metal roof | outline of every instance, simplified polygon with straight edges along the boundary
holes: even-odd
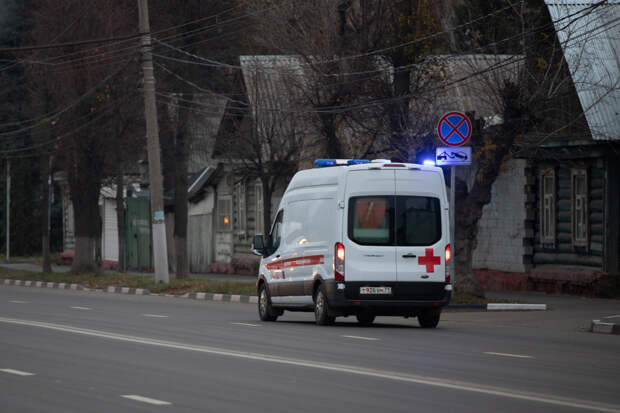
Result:
[[[556,29],[584,113],[594,140],[620,140],[620,0],[610,0],[592,10],[592,6],[601,2],[598,0],[545,0]]]

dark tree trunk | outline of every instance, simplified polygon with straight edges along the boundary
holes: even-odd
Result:
[[[472,262],[473,264],[473,251],[477,245],[478,224],[482,211],[482,207],[475,204],[469,204],[467,210],[463,210],[465,202],[468,196],[466,183],[457,178],[456,187],[456,211],[460,211],[455,216],[455,239],[453,252],[454,254],[456,275],[454,273],[454,280],[455,292],[460,293],[467,293],[480,297],[484,297],[484,290],[473,273]]]
[[[118,243],[118,270],[121,272],[125,272],[126,265],[125,260],[126,241],[125,234],[125,206],[123,193],[124,189],[123,172],[122,167],[119,167],[116,178],[116,209],[117,221]]]
[[[390,125],[392,133],[392,139],[395,140],[396,147],[401,146],[400,142],[408,127],[409,123],[409,113],[410,89],[411,76],[409,70],[398,70],[398,68],[407,65],[408,61],[401,51],[397,51],[393,56],[395,70],[394,79],[393,94],[395,99],[393,103],[390,107]]]
[[[326,113],[320,113],[319,117],[321,121],[322,136],[326,137],[326,152],[324,156],[328,158],[343,158],[343,153],[341,145],[337,135],[336,124],[336,117],[334,114]]]
[[[176,262],[176,278],[181,279],[189,277],[189,268],[187,246],[188,212],[188,145],[189,132],[188,129],[188,110],[179,107],[179,115],[176,129],[175,144],[175,217],[174,233]],[[193,95],[189,95],[188,100],[192,100]]]
[[[484,296],[484,292],[473,272],[472,265],[472,255],[477,243],[478,224],[483,212],[483,207],[491,201],[492,186],[499,174],[501,166],[508,155],[518,135],[526,132],[527,125],[527,110],[520,103],[518,86],[513,84],[506,84],[502,95],[504,107],[504,121],[500,128],[493,129],[489,128],[479,143],[479,154],[475,178],[471,189],[468,194],[465,182],[457,179],[456,194],[456,211],[455,258],[457,267],[455,277],[455,288],[456,292],[470,293],[479,296]],[[480,133],[480,121],[475,121],[474,132]]]
[[[101,185],[84,180],[84,185],[73,185],[71,188],[72,204],[74,209],[75,231],[75,253],[72,268],[72,273],[96,272],[95,253],[95,249],[98,238],[101,232],[101,225],[100,212],[98,202],[100,187]]]
[[[268,178],[263,178],[265,179],[261,179],[262,184],[263,196],[263,207],[264,233],[269,234],[272,216],[271,218],[272,201],[273,187],[272,179]]]
[[[50,254],[50,228],[49,215],[50,201],[49,197],[50,191],[50,155],[42,155],[40,159],[40,165],[42,185],[41,190],[41,222],[42,244],[42,258],[43,256],[42,272],[47,273],[52,272]]]

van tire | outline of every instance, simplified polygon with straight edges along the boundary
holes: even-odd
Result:
[[[361,313],[356,315],[357,320],[360,325],[365,326],[371,326],[374,321],[376,316],[374,314],[368,313]]]
[[[438,325],[440,318],[441,312],[441,308],[428,308],[420,311],[417,317],[419,323],[422,328],[434,328]]]
[[[261,283],[259,287],[258,296],[258,308],[259,316],[261,321],[276,321],[279,315],[277,311],[272,307],[270,298],[265,283]]]
[[[325,291],[325,287],[322,285],[320,285],[316,293],[314,309],[315,315],[316,324],[324,326],[334,324],[335,320],[334,316],[330,315],[330,311],[328,302]]]

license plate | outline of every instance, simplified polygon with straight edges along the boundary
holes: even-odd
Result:
[[[392,292],[391,287],[371,287],[365,286],[367,287],[360,287],[360,294],[364,294],[387,295],[392,294]]]

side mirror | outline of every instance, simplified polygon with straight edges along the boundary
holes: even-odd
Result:
[[[263,235],[254,235],[252,243],[252,248],[251,246],[252,252],[256,255],[263,256],[265,251],[265,240]]]

